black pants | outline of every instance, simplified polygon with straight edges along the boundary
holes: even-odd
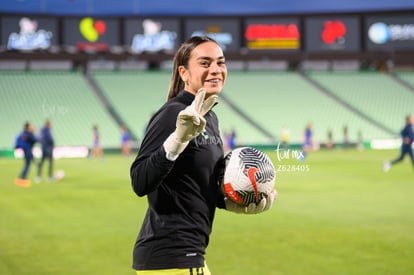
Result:
[[[48,160],[48,165],[49,163],[48,170],[48,177],[51,178],[53,177],[53,147],[42,147],[42,155],[41,159],[38,164],[38,171],[37,176],[40,177],[41,177],[41,172],[43,164],[46,161],[44,160]]]
[[[19,177],[22,179],[26,179],[29,171],[30,165],[33,159],[33,156],[31,152],[30,151],[28,152],[25,151],[24,154],[24,166],[21,172]]]
[[[409,155],[411,158],[412,165],[414,166],[414,158],[412,149],[411,144],[407,145],[408,144],[403,144],[401,149],[401,153],[399,157],[391,162],[391,164],[394,164],[399,162],[403,160],[406,154],[410,154]]]

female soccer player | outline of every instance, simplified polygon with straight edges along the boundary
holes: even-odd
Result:
[[[35,130],[33,126],[29,121],[24,124],[24,129],[22,133],[17,136],[16,143],[16,148],[22,148],[24,155],[24,166],[19,176],[15,181],[15,185],[26,187],[31,187],[31,181],[27,179],[27,175],[29,171],[31,163],[33,159],[33,155],[32,151],[34,144],[39,141],[33,134]]]
[[[100,133],[98,127],[98,125],[94,125],[93,128],[93,138],[92,147],[89,158],[92,159],[96,157],[99,157],[101,160],[102,161],[104,160],[103,151],[100,140]]]
[[[399,157],[390,162],[389,161],[385,162],[383,168],[384,172],[388,172],[393,165],[400,162],[404,159],[404,158],[407,153],[410,157],[413,168],[414,168],[414,156],[412,148],[412,144],[414,140],[414,136],[413,127],[414,118],[410,115],[409,114],[406,118],[406,124],[404,128],[400,132],[402,139],[401,152]]]
[[[224,198],[218,185],[223,166],[223,145],[220,135],[217,118],[214,112],[210,110],[215,104],[226,80],[227,70],[223,52],[217,42],[208,37],[192,37],[181,45],[174,58],[174,63],[167,101],[151,118],[138,155],[131,167],[130,173],[133,189],[138,196],[147,196],[148,209],[135,245],[133,255],[133,266],[138,275],[153,274],[174,274],[179,275],[202,274],[206,275],[210,274],[204,259],[205,250],[208,244],[216,207],[240,213],[258,213],[270,208],[276,195],[276,191],[257,205],[253,203],[247,207],[239,206]]]

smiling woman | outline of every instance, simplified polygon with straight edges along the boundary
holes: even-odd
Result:
[[[208,37],[195,36],[183,43],[175,56],[167,102],[150,119],[138,156],[131,166],[130,172],[133,190],[139,196],[148,196],[148,209],[135,245],[133,255],[133,268],[137,270],[137,274],[160,274],[160,269],[166,274],[186,275],[193,274],[210,274],[204,256],[209,241],[216,208],[220,208],[239,213],[258,213],[271,208],[274,198],[260,200],[258,204],[253,203],[248,206],[237,205],[223,195],[219,185],[220,177],[224,168],[224,152],[216,114],[211,109],[215,104],[227,78],[227,70],[222,50],[215,40]]]
[[[181,48],[184,50],[179,50],[174,58],[174,66],[168,96],[168,100],[174,97],[183,89],[195,95],[200,88],[206,88],[206,93],[207,97],[211,95],[220,93],[224,85],[227,75],[227,70],[225,62],[225,58],[222,50],[214,39],[206,37],[204,39],[200,39],[200,42],[194,43],[199,38],[191,39],[183,44]]]
[[[225,208],[224,198],[218,189],[219,173],[223,157],[222,142],[205,144],[201,142],[205,136],[221,141],[216,115],[210,110],[214,105],[226,79],[227,71],[222,50],[215,41],[207,37],[194,37],[182,44],[174,58],[174,66],[168,94],[168,101],[154,114],[149,123],[138,155],[131,167],[132,188],[139,197],[147,195],[149,207],[135,245],[133,256],[133,268],[137,270],[137,274],[157,274],[161,269],[170,274],[191,274],[193,268],[196,274],[210,274],[204,260],[204,254],[207,246],[216,207]]]

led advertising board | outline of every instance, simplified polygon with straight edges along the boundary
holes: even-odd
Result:
[[[245,46],[248,50],[271,51],[277,50],[278,51],[299,51],[301,46],[300,29],[299,18],[279,18],[267,17],[265,18],[246,18],[244,24],[245,28],[244,33],[244,40]]]
[[[361,48],[359,21],[358,17],[350,16],[329,16],[327,17],[311,17],[305,18],[305,45],[304,47],[307,52],[358,52]]]
[[[211,37],[216,40],[223,50],[225,52],[240,52],[240,25],[237,19],[228,18],[224,18],[206,19],[201,18],[199,19],[185,19],[185,34],[184,41],[193,36],[199,36],[206,35]]]
[[[84,50],[105,51],[111,46],[119,45],[120,41],[119,30],[119,20],[112,18],[101,18],[84,17],[80,18],[67,18],[63,19],[63,45],[75,46],[80,51]]]
[[[44,50],[56,45],[58,40],[57,29],[57,20],[52,17],[47,17],[35,16],[31,17],[25,16],[3,16],[0,18],[1,22],[1,45],[8,50]]]
[[[366,49],[370,51],[386,50],[390,51],[399,50],[414,50],[414,14],[409,15],[379,16],[367,16],[365,19],[365,26],[364,33]]]
[[[180,23],[178,19],[160,18],[146,18],[144,19],[125,19],[124,26],[124,32],[125,42],[128,48],[134,53],[149,52],[174,52],[180,46]]]

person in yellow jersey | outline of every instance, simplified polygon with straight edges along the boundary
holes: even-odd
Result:
[[[276,190],[267,198],[257,204],[253,203],[247,207],[236,204],[225,198],[218,184],[224,168],[224,157],[223,144],[219,130],[217,116],[211,109],[215,106],[227,77],[227,70],[223,51],[215,40],[208,37],[195,36],[184,42],[175,54],[173,69],[167,101],[150,119],[138,154],[130,169],[131,182],[134,192],[140,197],[147,196],[148,208],[134,247],[133,256],[133,267],[139,275],[157,275],[161,274],[176,275],[207,275],[211,274],[205,262],[204,254],[209,241],[216,208],[221,208],[238,213],[246,213],[250,214],[262,212],[270,208],[276,195]]]

